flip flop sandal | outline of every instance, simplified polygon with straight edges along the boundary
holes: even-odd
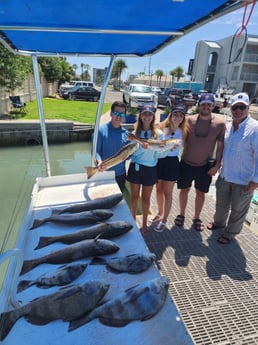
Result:
[[[152,218],[151,221],[154,222],[160,222],[161,220],[161,216],[158,214]]]
[[[213,230],[224,228],[224,226],[220,226],[216,225],[215,224],[211,222],[212,223],[208,223],[207,225],[207,229],[212,231]]]
[[[204,230],[204,226],[203,222],[199,219],[193,219],[193,226],[195,229],[195,230],[200,232]]]
[[[220,236],[217,241],[221,244],[229,244],[231,240],[229,238],[222,236]]]
[[[183,227],[184,225],[184,223],[185,217],[181,215],[177,215],[174,221],[174,223],[176,226]]]
[[[140,228],[140,233],[141,231],[142,235],[146,236],[149,232],[148,228],[147,227],[145,228],[141,227],[143,228]]]
[[[166,223],[163,223],[161,220],[158,224],[153,230],[160,233],[164,231],[166,228]]]

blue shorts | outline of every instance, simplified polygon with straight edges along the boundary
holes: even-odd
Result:
[[[170,157],[165,157],[158,160],[157,169],[158,178],[159,180],[172,181],[177,181],[179,177],[180,169],[179,160],[177,156],[171,156],[173,157],[168,156]]]
[[[212,181],[212,177],[207,173],[209,169],[207,165],[207,164],[203,166],[193,166],[188,164],[181,160],[180,165],[180,175],[177,184],[178,189],[183,189],[190,188],[192,184],[193,181],[195,181],[194,187],[200,191],[204,193],[208,193],[210,185]]]
[[[132,183],[136,184],[140,184],[144,186],[150,186],[154,185],[157,181],[157,168],[156,166],[152,167],[150,167],[135,163],[130,163],[129,170],[128,168],[127,180]]]

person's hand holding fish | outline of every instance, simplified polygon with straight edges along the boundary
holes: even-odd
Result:
[[[100,159],[97,163],[97,167],[99,172],[102,172],[106,170],[107,168],[108,167],[104,164],[103,163]]]

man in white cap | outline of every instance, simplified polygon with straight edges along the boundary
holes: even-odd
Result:
[[[218,242],[222,244],[229,244],[232,239],[241,231],[243,224],[251,202],[254,190],[258,187],[258,122],[248,114],[249,108],[249,96],[245,93],[238,93],[232,97],[230,102],[233,121],[227,129],[225,136],[221,171],[216,182],[216,208],[213,222],[208,224],[207,229],[212,230],[224,228],[222,235],[218,238]]]

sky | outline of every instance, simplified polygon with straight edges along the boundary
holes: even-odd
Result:
[[[129,75],[143,72],[148,75],[150,70],[152,74],[158,69],[163,71],[165,75],[169,75],[169,72],[179,66],[183,68],[185,73],[186,73],[188,69],[189,59],[194,58],[196,43],[201,40],[208,40],[215,41],[235,34],[239,32],[241,28],[244,11],[244,7],[239,10],[233,12],[203,26],[184,36],[157,53],[149,57],[144,57],[140,58],[134,57],[120,57],[126,62],[127,68],[122,75],[122,80],[127,80]],[[67,60],[71,65],[76,64],[79,68],[82,63],[90,65],[90,75],[92,72],[93,68],[103,68],[108,67],[110,58],[90,57],[76,57],[72,58],[67,58]],[[256,5],[247,26],[247,33],[249,34],[258,35],[258,5]],[[247,19],[249,15],[251,7],[251,3],[247,9],[245,19]]]

